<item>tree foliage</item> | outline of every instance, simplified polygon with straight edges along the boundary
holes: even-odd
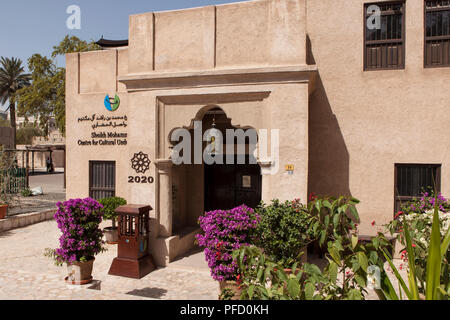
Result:
[[[32,82],[31,86],[23,88],[17,92],[17,98],[19,115],[27,118],[32,116],[38,119],[39,125],[46,136],[48,133],[48,125],[50,117],[55,117],[57,126],[63,135],[65,134],[65,68],[57,67],[54,59],[58,56],[74,52],[82,52],[96,50],[101,48],[93,42],[88,42],[80,39],[74,36],[71,37],[67,36],[56,46],[54,46],[51,58],[36,54],[27,60],[31,75]]]
[[[30,78],[29,74],[26,74],[22,65],[22,60],[15,58],[11,58],[0,57],[0,104],[4,104],[9,103],[11,127],[15,129],[16,127],[16,96],[17,92],[23,88],[28,86],[30,82]],[[16,135],[14,129],[14,148],[16,144]]]
[[[42,136],[44,136],[43,132],[35,125],[33,124],[27,124],[17,130],[17,144],[20,145],[31,145],[32,143],[33,137]]]

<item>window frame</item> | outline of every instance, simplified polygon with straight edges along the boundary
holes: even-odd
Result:
[[[93,160],[89,162],[89,182],[88,180],[89,186],[89,197],[95,199],[94,197],[93,196],[93,192],[98,191],[111,192],[113,193],[112,197],[116,197],[116,188],[117,184],[116,182],[117,174],[117,170],[116,161],[100,160],[101,161]],[[96,164],[100,164],[98,163],[109,164],[113,164],[114,166],[114,188],[93,187],[92,185],[93,181],[93,165]]]
[[[395,163],[394,166],[394,216],[400,208],[399,205],[397,209],[397,201],[404,202],[408,202],[418,198],[418,196],[401,196],[397,194],[398,188],[398,170],[399,166],[412,167],[431,167],[436,168],[436,186],[437,192],[441,192],[441,176],[442,164],[432,163]]]
[[[427,12],[432,11],[445,11],[450,10],[450,8],[446,9],[427,9],[426,4],[426,2],[431,0],[424,0],[423,3],[423,67],[428,69],[429,68],[446,68],[450,67],[450,56],[449,58],[449,62],[448,64],[436,65],[428,65],[427,62],[427,41],[434,41],[429,39],[434,37],[427,37]],[[446,37],[450,40],[450,35],[448,36],[439,36],[442,37]],[[440,39],[436,39],[434,40],[438,40]]]
[[[405,70],[406,66],[406,0],[398,0],[394,1],[380,1],[363,3],[363,72],[370,71],[375,71],[398,70]],[[372,68],[368,68],[367,65],[366,35],[367,31],[367,7],[371,5],[381,5],[381,4],[385,5],[392,4],[402,4],[403,9],[402,20],[402,45],[403,49],[402,56],[403,62],[401,66],[394,67]],[[382,42],[387,40],[378,40]],[[388,41],[388,43],[392,41]]]

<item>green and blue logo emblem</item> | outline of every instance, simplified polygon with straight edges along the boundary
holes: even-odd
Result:
[[[106,95],[104,102],[106,109],[112,112],[116,111],[119,108],[120,104],[120,99],[117,94],[116,94],[114,99],[110,98],[109,95]]]

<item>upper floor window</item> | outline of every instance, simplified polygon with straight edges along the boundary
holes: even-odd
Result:
[[[391,2],[371,3],[365,4],[364,35],[364,70],[404,69],[405,64],[405,46],[404,42],[405,36],[404,28],[405,24],[405,5],[404,1]]]
[[[450,66],[450,1],[425,1],[425,22],[426,26],[425,35],[425,67],[444,66]]]

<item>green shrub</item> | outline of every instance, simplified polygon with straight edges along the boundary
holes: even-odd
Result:
[[[30,197],[32,196],[32,192],[29,188],[25,188],[27,189],[22,190],[21,195],[24,197]]]
[[[99,200],[99,202],[103,207],[104,219],[113,221],[112,222],[114,228],[115,226],[115,222],[117,217],[117,213],[114,211],[119,207],[127,204],[127,202],[125,199],[118,197],[109,197],[111,198],[106,198]]]
[[[351,232],[357,230],[357,223],[359,223],[359,215],[355,206],[359,203],[359,200],[355,198],[347,196],[342,196],[338,198],[330,196],[318,196],[308,203],[308,211],[314,218],[312,225],[312,231],[316,238],[319,239],[319,244],[321,248],[326,248],[327,243],[330,241],[337,241],[344,242],[348,239]]]
[[[380,271],[383,267],[382,250],[388,246],[388,242],[380,235],[375,245],[370,243],[366,244],[354,242],[346,247],[341,251],[334,249],[342,245],[331,242],[329,244],[329,251],[327,255],[328,264],[322,271],[317,265],[306,263],[302,265],[295,263],[289,268],[298,272],[288,272],[284,271],[285,266],[271,260],[259,248],[252,246],[245,246],[233,252],[233,258],[237,261],[240,275],[239,282],[241,289],[241,300],[365,300],[367,281],[371,272],[370,266],[376,266]]]
[[[381,300],[402,300],[402,290],[405,294],[407,299],[412,300],[417,300],[421,299],[430,300],[450,300],[450,294],[449,250],[450,240],[450,229],[449,227],[442,238],[441,233],[441,224],[439,218],[439,203],[436,195],[434,206],[434,211],[432,221],[431,233],[429,237],[426,255],[426,267],[424,270],[417,262],[415,249],[419,247],[412,242],[416,240],[411,236],[414,232],[407,223],[407,219],[403,218],[400,219],[402,236],[405,240],[406,244],[405,254],[408,262],[408,267],[407,284],[394,265],[388,252],[383,252],[390,265],[400,285],[399,286],[398,295],[384,270],[382,274],[383,279],[381,288],[376,291]],[[420,279],[424,279],[423,287],[419,286]],[[425,275],[419,275],[419,272],[425,272]],[[420,294],[423,291],[424,296]]]
[[[283,203],[278,200],[273,200],[270,205],[261,204],[256,210],[256,213],[260,215],[261,221],[256,230],[255,235],[255,239],[256,245],[263,249],[265,254],[288,268],[293,263],[300,260],[300,254],[302,254],[302,249],[306,247],[313,240],[313,235],[310,227],[311,217],[306,207],[299,202],[299,200],[287,201]]]

